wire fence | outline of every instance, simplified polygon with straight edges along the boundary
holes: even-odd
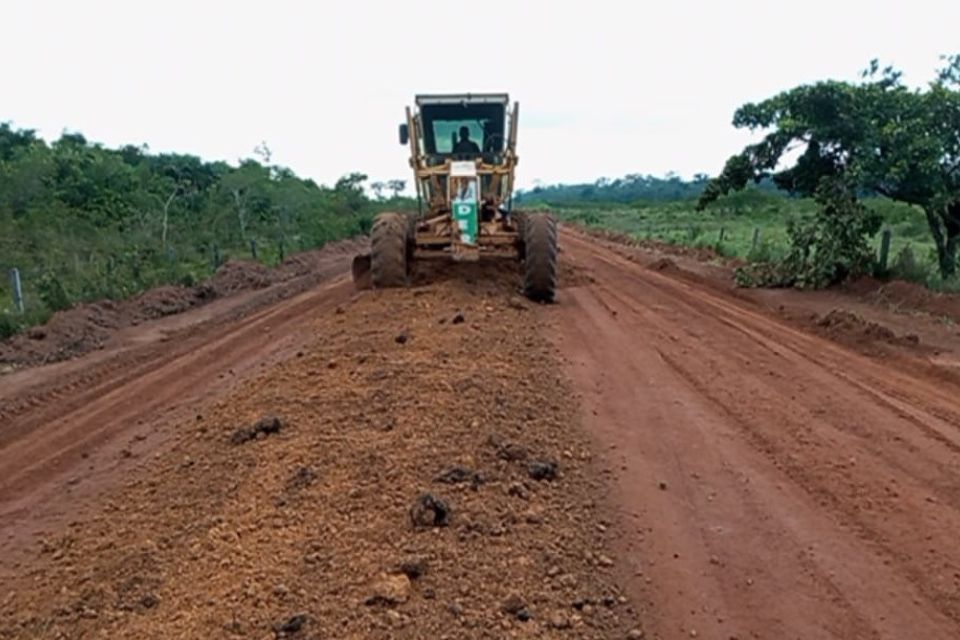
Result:
[[[281,263],[291,252],[309,249],[298,237],[276,239],[249,239],[245,243],[224,248],[217,243],[201,246],[186,243],[168,247],[166,251],[142,250],[128,247],[121,251],[111,252],[88,250],[78,247],[60,253],[43,264],[24,265],[0,258],[0,314],[23,314],[42,309],[53,311],[70,306],[73,302],[102,298],[122,298],[154,286],[171,283],[190,285],[214,272],[228,260],[237,258],[250,259],[272,265]]]

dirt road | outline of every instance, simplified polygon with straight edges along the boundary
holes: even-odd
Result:
[[[936,358],[921,350],[865,356],[782,317],[775,311],[643,253],[635,255],[564,230],[559,303],[537,308],[516,297],[519,280],[515,263],[418,267],[411,289],[354,293],[346,279],[348,257],[316,288],[241,314],[206,307],[196,322],[173,318],[137,327],[119,354],[97,351],[70,362],[0,376],[0,638],[70,637],[479,638],[960,638],[960,391],[955,376],[938,374],[956,333],[938,332]],[[449,508],[438,527],[418,525],[410,506],[426,492]],[[242,434],[263,415],[281,416],[283,428],[246,439]],[[806,299],[785,291],[777,297],[801,318]]]
[[[592,274],[594,285],[567,290],[557,307],[546,311],[576,387],[583,395],[583,420],[614,473],[613,501],[619,510],[622,548],[634,565],[633,591],[649,602],[648,632],[660,637],[751,638],[955,638],[960,636],[960,410],[955,385],[906,373],[790,326],[748,304],[691,281],[639,265],[570,232],[563,235],[564,259]]]
[[[0,558],[0,577],[19,557],[33,534],[64,524],[96,500],[102,491],[117,484],[144,456],[161,451],[170,436],[169,425],[184,417],[198,415],[206,406],[244,379],[273,362],[291,357],[310,336],[306,331],[315,314],[331,311],[353,293],[342,255],[314,277],[330,281],[297,295],[273,290],[259,291],[219,301],[208,307],[141,326],[115,336],[113,348],[76,360],[0,377],[0,541],[7,540]],[[295,282],[282,284],[278,289],[302,286]]]

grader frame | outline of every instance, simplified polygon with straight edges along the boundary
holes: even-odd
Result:
[[[512,195],[518,158],[516,151],[519,104],[511,105],[508,94],[416,95],[415,108],[406,107],[406,120],[399,128],[400,142],[410,148],[409,163],[414,172],[418,209],[416,214],[383,213],[377,216],[372,229],[370,263],[373,287],[380,288],[406,285],[413,261],[419,258],[445,257],[457,261],[475,261],[485,257],[516,257],[524,262],[524,292],[534,300],[553,301],[556,286],[557,232],[555,219],[546,213],[525,213],[513,211]]]

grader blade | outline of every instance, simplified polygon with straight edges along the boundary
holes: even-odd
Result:
[[[359,254],[353,258],[352,265],[352,276],[355,288],[358,290],[364,290],[372,288],[372,282],[371,267],[372,263],[370,254]]]

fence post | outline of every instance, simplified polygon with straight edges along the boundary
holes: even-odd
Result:
[[[212,259],[213,269],[216,270],[220,267],[220,258],[219,247],[215,243],[212,247]]]
[[[13,299],[15,307],[20,314],[24,313],[24,303],[19,268],[12,268],[9,272],[10,279],[13,292]]]
[[[759,241],[760,231],[760,227],[755,227],[753,234],[751,251],[755,251],[757,247]]]
[[[719,230],[718,239],[718,245],[723,243],[725,234],[725,228],[721,226]]]
[[[890,229],[887,228],[882,231],[879,255],[879,270],[880,274],[885,274],[887,271],[890,246],[892,233]]]
[[[255,238],[249,241],[250,246],[250,250],[252,259],[256,260],[258,259],[257,252],[257,247]]]
[[[284,242],[282,238],[281,238],[278,243],[279,260],[281,263],[283,262],[285,257],[284,246]]]

